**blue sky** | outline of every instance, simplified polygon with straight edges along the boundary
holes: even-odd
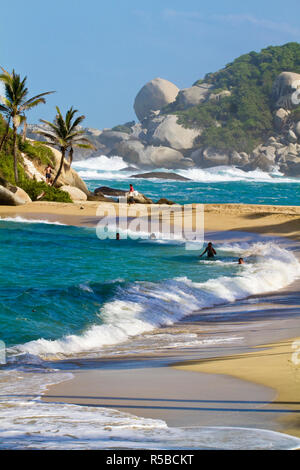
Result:
[[[52,120],[55,114],[55,106],[59,105],[63,112],[73,104],[86,118],[85,124],[90,127],[102,128],[117,125],[136,118],[133,109],[133,101],[140,88],[152,78],[161,77],[172,81],[180,88],[188,87],[207,73],[215,71],[238,56],[253,50],[257,51],[269,45],[279,45],[300,39],[300,0],[247,0],[243,2],[234,0],[221,1],[181,0],[51,0],[47,2],[40,0],[15,0],[1,5],[0,64],[8,70],[14,68],[19,73],[28,77],[27,84],[32,95],[45,91],[56,90],[56,94],[49,97],[46,105],[42,105],[28,114],[28,122],[37,122],[39,118]]]

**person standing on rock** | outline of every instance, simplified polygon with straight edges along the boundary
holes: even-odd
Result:
[[[134,197],[138,196],[138,191],[135,191],[132,184],[130,184],[130,186],[129,193],[126,193],[126,195],[128,198],[128,203],[130,204],[135,202],[134,199]]]
[[[50,164],[49,163],[46,169],[46,175],[45,173],[46,180],[46,182],[49,186],[51,184],[52,168]]]

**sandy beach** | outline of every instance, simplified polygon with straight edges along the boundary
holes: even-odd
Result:
[[[238,230],[258,233],[286,236],[298,241],[300,240],[300,206],[277,206],[242,204],[206,204],[204,207],[204,224],[205,231],[219,231]],[[16,207],[12,206],[0,206],[0,218],[20,216],[29,219],[45,219],[70,225],[83,226],[95,226],[101,218],[97,215],[97,211],[109,214],[118,214],[119,206],[117,203],[99,203],[95,202],[71,203],[41,202],[33,202],[25,205]],[[163,211],[166,206],[146,205],[141,208],[151,208],[153,214],[157,214],[161,210]],[[131,216],[142,207],[137,204],[128,208]],[[194,204],[195,209],[199,204]]]
[[[243,343],[171,351],[120,358],[104,357],[100,359],[88,359],[82,358],[62,361],[58,367],[73,372],[73,380],[49,387],[42,400],[49,402],[72,403],[117,409],[139,416],[162,419],[170,426],[229,426],[252,427],[277,431],[300,437],[300,407],[299,403],[300,385],[299,363],[295,360],[300,336],[299,310],[300,306],[299,283],[283,291],[262,296],[255,304],[247,321],[241,319],[249,307],[242,301],[219,309],[234,309],[242,314],[233,323],[217,324],[221,332],[243,330]],[[225,233],[229,231],[258,233],[270,236],[283,236],[297,243],[300,239],[300,208],[296,206],[271,206],[224,204],[205,205],[204,220],[206,232]],[[0,218],[17,217],[39,220],[46,220],[79,226],[95,226],[100,219],[97,215],[98,203],[92,202],[65,204],[36,202],[18,207],[0,207]],[[202,320],[200,327],[196,313],[185,324],[198,329],[205,339],[212,325]],[[257,321],[260,311],[269,312],[279,317]],[[280,319],[280,313],[292,309],[295,317],[287,320]],[[173,326],[170,331],[184,328],[185,322]],[[109,212],[112,206],[104,203],[101,208]],[[209,309],[206,314],[218,314],[218,309]]]

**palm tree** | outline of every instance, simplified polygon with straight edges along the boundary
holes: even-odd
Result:
[[[36,131],[37,133],[45,137],[48,141],[43,143],[45,144],[59,149],[61,153],[61,158],[59,168],[51,186],[54,186],[61,173],[64,161],[67,151],[69,151],[69,161],[70,167],[72,162],[74,147],[78,147],[88,149],[95,149],[94,145],[84,136],[84,131],[78,128],[79,124],[86,118],[82,115],[74,119],[75,114],[79,111],[71,107],[67,112],[64,119],[58,106],[57,108],[56,106],[57,114],[53,123],[40,119],[41,122],[47,125],[48,129]]]
[[[55,92],[52,91],[39,94],[27,100],[28,90],[26,87],[27,76],[22,81],[19,75],[13,70],[11,74],[1,67],[2,73],[0,76],[0,80],[4,83],[5,89],[5,96],[0,96],[2,104],[0,104],[0,111],[7,117],[7,123],[5,132],[0,144],[0,151],[7,138],[9,131],[10,122],[12,119],[13,127],[13,148],[14,164],[15,182],[18,183],[17,156],[18,147],[17,142],[17,135],[18,129],[21,124],[24,124],[26,133],[26,121],[25,112],[37,106],[38,104],[46,102],[44,96]]]

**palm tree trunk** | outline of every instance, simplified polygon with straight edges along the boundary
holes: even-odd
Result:
[[[74,151],[73,147],[71,147],[69,153],[69,160],[70,168],[68,169],[71,169],[71,167],[73,159],[73,155]]]
[[[59,168],[54,180],[51,186],[54,186],[59,177],[61,173],[64,161],[66,148],[62,148],[60,149],[62,154]]]
[[[10,121],[10,117],[7,122],[5,132],[2,138],[0,145],[0,150],[1,152],[2,148],[4,145],[7,139],[9,131]]]
[[[27,120],[25,116],[23,127],[23,135],[22,139],[25,144],[27,133]]]
[[[13,126],[13,150],[14,164],[14,168],[15,182],[17,185],[18,181],[18,168],[17,163],[18,165],[17,158],[17,150],[18,152],[17,145],[17,128],[14,123]]]

